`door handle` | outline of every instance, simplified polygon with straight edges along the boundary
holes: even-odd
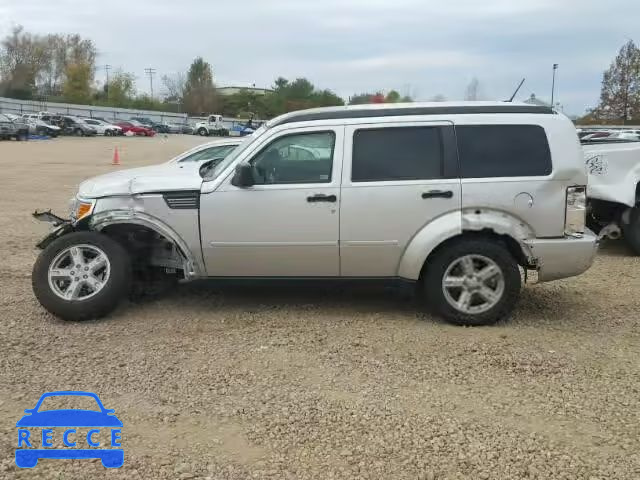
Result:
[[[320,202],[327,202],[334,203],[338,200],[337,199],[336,195],[328,195],[319,194],[307,197],[307,202],[313,203]]]
[[[432,190],[427,192],[422,193],[422,199],[441,198],[443,198],[448,199],[453,198],[453,191],[450,190],[446,191],[436,190]]]

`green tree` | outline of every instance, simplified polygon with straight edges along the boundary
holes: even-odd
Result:
[[[197,57],[192,63],[187,74],[184,89],[184,107],[187,112],[194,114],[210,113],[215,111],[216,105],[217,107],[215,86],[213,80],[213,74],[211,66],[208,62],[204,61],[202,57]]]
[[[113,74],[105,90],[108,90],[108,98],[106,102],[108,105],[115,106],[125,107],[129,106],[132,99],[135,94],[135,85],[134,76],[130,73],[119,70]]]
[[[84,104],[89,103],[91,96],[91,82],[92,78],[91,67],[86,63],[74,63],[68,65],[65,71],[66,78],[63,87],[63,94],[64,98],[67,102]]]
[[[385,103],[399,103],[402,99],[400,94],[395,90],[390,90],[387,94],[385,98]]]
[[[631,40],[622,47],[614,61],[609,68],[603,75],[601,92],[597,115],[606,120],[618,120],[625,124],[628,120],[640,120],[640,50]]]
[[[367,104],[372,103],[372,98],[381,93],[379,92],[375,93],[366,93],[356,94],[350,97],[349,102],[350,105],[354,105]]]

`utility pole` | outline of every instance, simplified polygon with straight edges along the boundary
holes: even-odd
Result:
[[[553,64],[553,73],[552,88],[551,101],[551,105],[552,109],[554,107],[555,93],[555,88],[556,72],[558,68],[559,64]]]
[[[105,91],[107,99],[108,101],[109,95],[109,72],[112,67],[108,64],[107,64],[103,66],[103,67],[106,73],[106,78]]]
[[[149,76],[150,84],[150,93],[152,99],[153,97],[153,76],[155,75],[156,71],[155,69],[151,68],[145,68],[145,73]]]

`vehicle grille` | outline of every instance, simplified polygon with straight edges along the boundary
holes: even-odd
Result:
[[[199,205],[200,191],[187,191],[185,192],[176,192],[164,193],[163,197],[170,209],[198,209]]]

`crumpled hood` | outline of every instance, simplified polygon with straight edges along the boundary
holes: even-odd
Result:
[[[627,143],[607,143],[588,145],[583,146],[584,155],[588,176],[588,198],[617,202],[633,207],[636,202],[636,187],[640,181],[640,143],[635,142]]]
[[[183,163],[168,163],[146,167],[123,170],[91,178],[80,184],[78,195],[82,198],[90,199],[116,195],[129,195],[146,193],[185,190],[200,190],[202,179],[199,174],[199,169],[201,165],[197,162],[185,162]]]

